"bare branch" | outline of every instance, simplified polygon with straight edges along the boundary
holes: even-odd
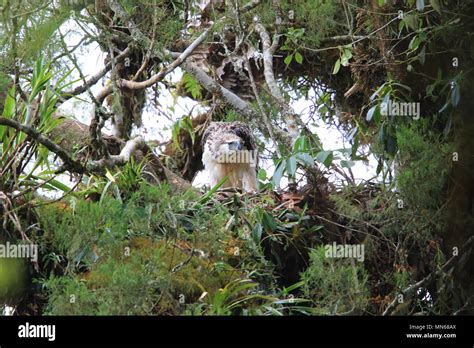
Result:
[[[70,91],[62,92],[61,104],[62,103],[77,95],[78,95],[88,90],[92,86],[98,82],[110,70],[112,66],[112,62],[108,62],[105,67],[98,72],[86,81],[84,84],[77,87]],[[116,57],[116,61],[120,61],[126,57],[130,53],[130,49],[128,46],[123,52]],[[98,103],[102,101],[97,98]]]
[[[147,80],[139,82],[122,79],[119,79],[118,84],[129,89],[143,89],[149,87],[153,85],[162,79],[183,63],[192,53],[206,38],[208,34],[210,29],[207,29],[183,52],[171,63],[162,68],[159,72]]]
[[[98,102],[94,96],[82,71],[80,68],[76,58],[73,52],[69,52],[66,44],[64,35],[62,35],[61,31],[59,28],[58,33],[60,37],[61,38],[60,43],[63,48],[65,53],[73,64],[79,75],[84,84],[82,85],[87,86],[86,91],[88,92],[89,96],[96,106],[97,107],[101,107],[101,106]]]
[[[135,138],[127,141],[125,145],[122,149],[119,155],[112,155],[108,157],[93,161],[89,161],[86,166],[88,171],[94,172],[99,171],[105,168],[112,168],[115,166],[119,166],[123,165],[128,162],[133,154],[137,150],[142,149],[147,145],[142,137],[139,136]]]

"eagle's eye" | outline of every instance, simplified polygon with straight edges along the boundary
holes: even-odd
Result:
[[[229,150],[234,151],[238,151],[242,150],[243,147],[241,142],[239,141],[237,141],[227,142]]]

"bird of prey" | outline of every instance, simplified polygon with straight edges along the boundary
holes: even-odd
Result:
[[[210,177],[211,185],[214,186],[227,176],[227,179],[221,187],[224,188],[234,188],[249,192],[253,191],[257,191],[257,185],[256,168],[258,158],[256,144],[251,130],[249,126],[241,122],[211,122],[209,126],[204,133],[202,141],[203,147],[203,163]]]

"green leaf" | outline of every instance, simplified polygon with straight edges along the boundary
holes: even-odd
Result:
[[[333,75],[337,74],[340,69],[341,64],[341,60],[339,58],[335,63],[332,74],[335,74]]]
[[[295,60],[298,64],[302,64],[303,60],[303,57],[299,52],[295,52]]]
[[[66,193],[70,191],[71,189],[71,188],[64,184],[56,180],[51,180],[49,183],[52,187],[58,190],[60,190]]]
[[[350,168],[354,166],[355,164],[355,162],[353,161],[345,160],[341,160],[341,167],[346,168]]]
[[[443,106],[438,112],[439,113],[441,113],[446,110],[449,106],[449,102],[446,102]]]
[[[381,103],[378,106],[377,104],[378,110],[375,110],[375,115],[374,113],[375,119],[376,123],[377,122],[379,118],[379,114],[381,113],[381,106],[384,106],[386,114],[388,113],[388,109],[387,111],[389,100],[390,102],[390,92],[387,92],[383,98]]]
[[[275,231],[277,227],[277,224],[274,219],[272,215],[265,211],[263,211],[262,220],[262,224],[264,228],[268,231]]]
[[[331,165],[333,158],[333,152],[331,151],[320,151],[316,156],[316,160],[321,163],[322,163],[327,167],[329,167]]]
[[[184,86],[187,92],[191,93],[191,94],[194,99],[198,99],[202,97],[202,88],[200,84],[195,80],[193,76],[187,73],[184,73],[182,79]]]
[[[413,90],[408,86],[397,82],[391,82],[392,87],[393,86],[397,86],[405,89],[410,92]]]
[[[373,117],[380,113],[380,109],[379,105],[375,105],[371,107],[367,113],[366,119],[369,123],[373,118]]]
[[[398,26],[399,31],[401,32],[405,26],[405,22],[404,19],[401,19]]]
[[[414,36],[410,42],[409,45],[409,49],[413,51],[415,51],[417,50],[419,46],[422,41],[419,36]]]
[[[258,172],[258,179],[261,181],[265,181],[267,178],[267,173],[265,169],[264,168],[260,168]]]
[[[386,140],[386,125],[384,124],[381,125],[379,132],[379,137],[380,143],[385,144]]]
[[[418,22],[418,18],[417,14],[408,14],[404,16],[404,20],[407,26],[414,31],[417,30]]]
[[[296,289],[301,287],[301,286],[305,285],[305,281],[301,281],[294,284],[289,286],[290,287],[284,287],[282,290],[283,294],[286,295],[290,293],[292,291]]]
[[[351,48],[348,48],[345,46],[342,52],[341,61],[341,65],[343,66],[347,66],[349,65],[349,61],[352,57],[352,53]]]
[[[113,183],[112,181],[108,181],[104,187],[103,192],[102,190],[101,196],[99,200],[99,205],[102,205],[102,203],[104,200],[106,196],[106,194],[109,188]]]
[[[113,174],[107,169],[106,168],[106,172],[105,176],[112,182],[115,182],[116,180]]]
[[[262,226],[261,224],[257,222],[254,227],[252,231],[252,238],[256,244],[260,243],[263,230]]]
[[[42,90],[48,85],[50,80],[52,77],[52,73],[50,69],[50,63],[44,64],[42,58],[38,58],[35,63],[35,66],[33,71],[31,81],[30,83],[31,87],[31,92],[27,100],[31,103]]]
[[[345,67],[347,67],[349,64],[349,59],[346,57],[344,55],[341,59],[341,65]]]
[[[383,161],[380,159],[378,162],[377,168],[376,169],[376,173],[377,175],[380,174],[381,170],[382,172],[383,166]]]
[[[440,14],[441,14],[441,7],[439,1],[440,0],[430,0],[430,4],[431,4],[434,10]]]
[[[298,153],[295,155],[298,161],[304,165],[313,166],[314,166],[314,159],[308,154],[310,153]]]
[[[287,159],[287,171],[290,176],[294,176],[295,173],[297,168],[297,161],[295,156],[292,156]]]
[[[419,56],[418,54],[420,62],[423,65],[425,63],[426,53],[426,47],[424,44],[422,48],[420,51]]]
[[[291,55],[286,56],[284,60],[285,65],[288,66],[290,65],[293,59],[293,54],[289,54]]]
[[[278,164],[276,166],[275,171],[273,175],[272,180],[273,187],[279,187],[281,179],[283,175],[285,168],[285,164],[286,162],[282,160],[279,160]]]
[[[424,0],[417,0],[416,2],[416,6],[417,10],[421,12],[421,10],[422,12],[425,6],[425,4]]]
[[[451,93],[451,102],[454,107],[455,107],[459,104],[460,98],[460,90],[459,85],[456,81],[455,83],[454,81],[453,86]]]
[[[294,152],[307,151],[308,149],[307,145],[308,145],[307,141],[306,136],[302,135],[299,135],[296,139],[293,146],[293,150]]]
[[[371,95],[370,99],[371,101],[375,99],[379,94],[384,87],[385,87],[386,83],[384,83]]]
[[[359,129],[358,129],[357,125],[356,127],[352,128],[349,132],[346,137],[347,141],[351,141],[357,133]]]
[[[9,89],[5,100],[4,107],[2,115],[6,118],[13,118],[16,103],[15,96],[15,86],[13,86],[13,87]]]
[[[211,199],[215,192],[228,180],[228,176],[226,176],[222,179],[204,195],[200,198],[198,202],[201,204],[204,204]]]
[[[195,134],[191,118],[189,116],[185,116],[181,121],[180,124],[179,122],[181,128],[185,129],[190,135],[191,136],[192,144],[194,144],[195,138]]]

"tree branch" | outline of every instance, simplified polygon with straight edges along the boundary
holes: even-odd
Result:
[[[207,90],[213,94],[222,97],[225,101],[231,105],[244,116],[249,119],[258,117],[257,113],[253,109],[250,104],[246,102],[234,93],[221,85],[207,74],[195,64],[190,62],[185,62],[182,66],[184,70],[190,74]]]
[[[23,132],[55,154],[62,160],[67,168],[75,172],[80,174],[84,173],[85,169],[83,165],[78,161],[73,159],[66,150],[65,150],[60,146],[56,144],[50,139],[31,127],[23,124],[11,119],[0,117],[0,125],[4,125],[18,130]]]
[[[281,154],[274,134],[272,125],[268,118],[264,108],[263,103],[259,95],[258,91],[253,74],[251,68],[249,60],[245,52],[244,57],[252,88],[263,119],[263,121],[268,131],[269,135],[273,142],[275,147],[275,150],[278,156],[281,157]]]
[[[123,165],[128,162],[133,154],[136,150],[143,149],[146,145],[144,139],[140,136],[135,138],[127,141],[125,145],[122,149],[119,155],[112,155],[106,158],[103,158],[99,160],[89,161],[86,165],[87,170],[92,172],[96,172],[101,170],[105,168],[112,168],[115,166],[119,166]]]
[[[282,115],[289,130],[289,137],[291,141],[286,145],[291,145],[296,136],[298,135],[297,122],[294,111],[285,100],[277,83],[274,75],[273,62],[273,56],[278,46],[278,35],[274,36],[273,42],[271,42],[270,37],[264,26],[260,23],[258,18],[255,18],[255,29],[262,41],[265,81],[269,89],[271,94],[277,102],[282,112]]]
[[[403,295],[407,295],[412,293],[419,288],[425,284],[429,283],[433,278],[442,273],[446,270],[451,267],[455,259],[460,257],[457,255],[453,255],[443,266],[436,270],[430,273],[424,278],[408,287],[400,292],[399,294]],[[389,304],[382,314],[383,316],[388,315],[390,311],[396,304],[398,300],[398,296],[395,296],[394,300]],[[471,236],[464,244],[460,249],[459,252],[465,251],[474,240],[474,236]]]
[[[207,29],[189,46],[171,63],[162,68],[159,72],[147,80],[138,82],[129,80],[119,79],[118,82],[119,86],[128,88],[129,89],[143,89],[152,86],[174,70],[184,62],[192,53],[206,38],[209,32],[210,28]]]
[[[92,86],[98,82],[102,77],[104,77],[107,72],[109,72],[112,66],[112,62],[109,61],[106,66],[94,75],[83,84],[77,87],[70,91],[63,92],[60,102],[63,103],[71,98],[84,92],[88,90]],[[123,52],[116,57],[116,61],[120,61],[126,57],[130,53],[130,49],[128,46]],[[99,103],[102,100],[96,98]]]

